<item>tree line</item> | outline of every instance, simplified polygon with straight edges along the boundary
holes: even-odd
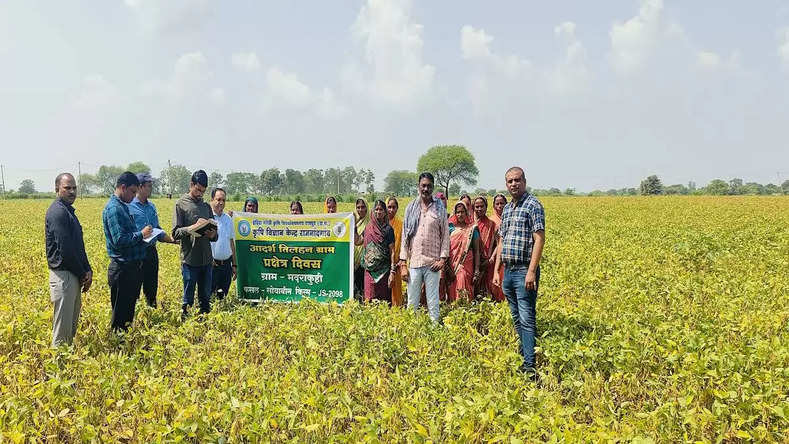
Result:
[[[257,195],[273,200],[288,200],[295,197],[304,200],[321,200],[327,195],[352,198],[361,194],[371,197],[377,195],[415,196],[418,172],[428,171],[434,175],[436,191],[442,191],[450,196],[458,196],[464,193],[480,195],[508,194],[503,189],[470,188],[477,184],[478,171],[473,154],[465,147],[460,145],[440,145],[432,147],[417,160],[416,171],[402,170],[391,170],[384,179],[384,190],[375,190],[375,175],[372,170],[353,167],[302,170],[270,168],[260,172],[240,171],[227,172],[213,171],[209,173],[209,187],[223,187],[233,201],[248,195]],[[552,196],[581,196],[680,195],[764,195],[789,194],[789,179],[780,185],[748,182],[735,178],[727,181],[718,178],[701,188],[693,182],[664,186],[658,175],[651,175],[643,180],[638,187],[578,192],[573,188],[528,189],[535,195]],[[108,196],[114,191],[116,178],[124,171],[152,174],[151,168],[143,162],[134,162],[126,166],[102,165],[95,174],[82,174],[77,178],[80,195]],[[158,196],[177,195],[187,192],[192,171],[184,165],[175,164],[163,169],[153,182],[153,194]],[[7,197],[35,197],[36,192],[33,180],[24,179],[17,192]]]

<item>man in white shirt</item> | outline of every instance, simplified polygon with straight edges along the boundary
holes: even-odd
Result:
[[[212,216],[218,225],[218,233],[216,241],[210,242],[213,257],[212,278],[212,293],[216,293],[217,299],[223,299],[228,293],[231,282],[236,276],[235,248],[234,243],[234,229],[231,217],[224,212],[226,200],[226,192],[221,188],[214,188],[211,192],[211,200]]]

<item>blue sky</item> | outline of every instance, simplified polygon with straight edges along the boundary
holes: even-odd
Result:
[[[15,189],[23,178],[33,178],[41,190],[62,170],[76,171],[77,160],[91,173],[101,164],[124,164],[141,159],[158,172],[169,159],[193,169],[259,172],[270,167],[307,169],[351,165],[375,170],[379,184],[390,169],[414,169],[419,155],[435,144],[464,144],[475,154],[480,169],[479,186],[502,188],[503,172],[513,164],[523,165],[531,186],[592,190],[635,186],[645,175],[658,174],[667,184],[735,177],[766,183],[789,178],[789,145],[786,127],[789,120],[789,4],[782,2],[619,0],[602,2],[343,0],[328,2],[221,2],[214,0],[137,0],[56,2],[9,0],[0,3],[0,159],[5,168],[7,186]]]

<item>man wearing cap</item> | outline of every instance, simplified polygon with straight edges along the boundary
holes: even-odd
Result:
[[[133,217],[136,227],[140,230],[149,225],[154,228],[161,229],[156,206],[148,199],[151,195],[153,178],[147,173],[138,173],[136,176],[139,182],[137,194],[128,207]],[[168,233],[163,232],[146,244],[145,251],[145,257],[142,263],[141,273],[142,287],[148,306],[156,308],[157,302],[159,258],[156,246],[157,241],[171,243],[175,242]]]
[[[135,174],[127,171],[118,177],[114,194],[110,198],[102,213],[102,218],[106,247],[110,262],[108,269],[108,284],[110,288],[112,309],[111,326],[114,331],[126,331],[134,319],[135,305],[141,288],[141,266],[146,254],[144,239],[150,237],[153,229],[149,224],[140,230],[137,229],[128,207],[137,192],[139,182]]]
[[[199,170],[194,172],[190,180],[189,191],[177,200],[174,211],[172,238],[181,243],[181,267],[184,288],[182,302],[182,320],[186,319],[188,308],[194,304],[194,296],[197,289],[200,313],[208,313],[210,309],[210,296],[212,288],[212,274],[213,258],[211,246],[211,241],[216,241],[218,236],[216,228],[209,228],[199,237],[192,234],[192,227],[212,217],[212,208],[202,199],[208,183],[208,177],[205,171]]]

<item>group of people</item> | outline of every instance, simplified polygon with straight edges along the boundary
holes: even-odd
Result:
[[[536,299],[540,273],[539,265],[545,240],[545,216],[541,203],[526,191],[525,173],[519,166],[506,171],[505,180],[511,202],[503,195],[494,196],[492,215],[488,216],[488,198],[464,195],[449,209],[444,193],[433,194],[434,177],[428,172],[419,175],[418,198],[409,203],[402,220],[398,217],[399,203],[395,197],[374,202],[371,211],[366,200],[358,199],[355,204],[354,286],[359,299],[388,301],[393,306],[407,305],[415,310],[424,302],[432,321],[439,322],[439,301],[474,300],[488,295],[496,301],[507,300],[520,342],[524,371],[535,376]],[[102,212],[106,248],[110,263],[107,271],[112,311],[111,328],[116,331],[126,331],[133,321],[137,299],[142,291],[149,306],[156,307],[159,261],[156,243],[180,243],[182,284],[182,320],[187,317],[197,291],[200,314],[210,312],[211,297],[224,298],[236,273],[232,212],[225,213],[226,193],[222,188],[211,189],[210,204],[202,199],[209,183],[206,172],[198,169],[190,178],[189,191],[176,201],[171,233],[161,230],[157,209],[151,200],[152,179],[150,175],[125,172],[118,177],[115,190]],[[87,292],[92,283],[92,270],[85,252],[82,229],[73,207],[76,196],[76,181],[70,173],[62,173],[55,180],[56,198],[47,211],[45,226],[47,259],[50,271],[50,296],[54,305],[53,346],[73,341],[81,306],[81,292]],[[337,213],[337,200],[330,196],[324,201],[324,213]],[[244,212],[258,213],[258,203],[253,196],[244,201]],[[295,201],[290,204],[290,214],[303,214],[302,203]],[[402,296],[402,282],[407,282],[407,302]]]

